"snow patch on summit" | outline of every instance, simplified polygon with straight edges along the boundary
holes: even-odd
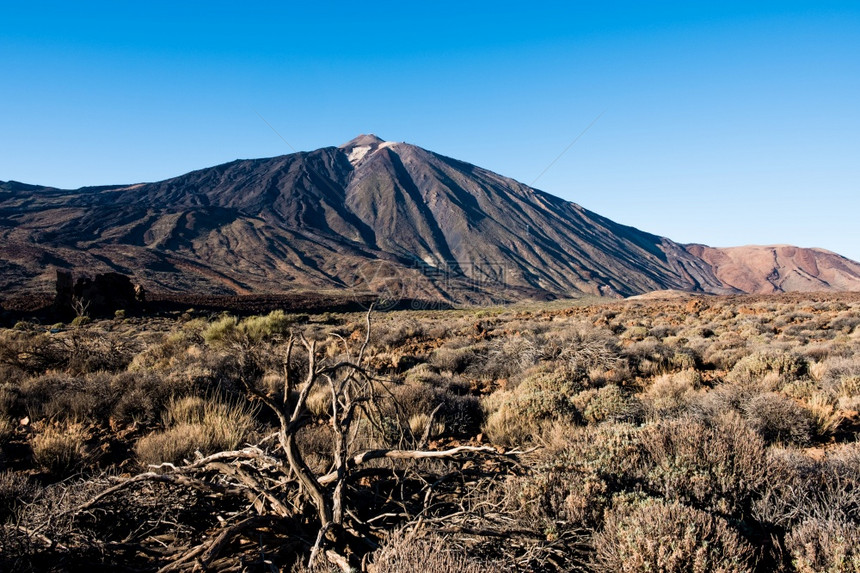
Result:
[[[365,157],[367,153],[371,150],[371,146],[367,145],[368,146],[357,146],[352,149],[349,154],[348,157],[349,162],[354,166]]]

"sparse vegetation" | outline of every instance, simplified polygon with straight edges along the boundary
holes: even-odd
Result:
[[[31,571],[93,569],[191,571],[198,560],[210,569],[322,571],[364,566],[368,571],[657,571],[844,572],[860,570],[860,335],[860,297],[852,295],[787,295],[775,297],[718,297],[581,304],[533,304],[494,309],[379,313],[368,338],[363,314],[233,316],[119,317],[59,329],[23,321],[0,333],[0,569]]]
[[[254,433],[254,409],[243,403],[223,403],[211,398],[204,398],[196,396],[187,396],[182,398],[171,399],[163,416],[164,429],[142,437],[135,446],[135,451],[139,460],[145,464],[157,464],[163,462],[179,463],[186,459],[194,459],[196,453],[206,455],[225,450],[233,450],[240,446]]]
[[[631,508],[619,507],[608,514],[603,530],[595,536],[595,571],[610,573],[628,573],[650,571],[659,571],[667,573],[705,572],[736,573],[753,571],[751,546],[724,519],[679,503],[668,503],[656,501],[642,503]]]
[[[50,474],[59,476],[66,475],[70,472],[85,464],[90,454],[86,446],[88,435],[82,424],[73,422],[61,424],[46,424],[43,430],[35,435],[31,441],[31,445],[34,461],[36,465]]]

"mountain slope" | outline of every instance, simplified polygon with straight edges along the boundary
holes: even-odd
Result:
[[[124,186],[63,190],[0,182],[0,285],[5,291],[50,290],[55,267],[95,272],[110,270],[131,274],[148,289],[218,293],[279,292],[300,289],[350,289],[402,296],[460,301],[506,300],[585,293],[626,296],[656,290],[671,289],[719,293],[745,291],[757,284],[754,279],[733,282],[715,271],[716,252],[690,247],[616,223],[573,204],[475,166],[404,143],[387,142],[367,134],[344,145],[266,159],[239,160],[159,182]],[[820,283],[825,287],[860,290],[860,282],[844,272],[843,279]],[[790,288],[799,283],[782,282]]]

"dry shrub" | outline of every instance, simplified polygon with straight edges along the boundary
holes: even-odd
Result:
[[[21,394],[19,384],[11,383],[0,384],[0,416],[14,416],[19,409],[19,406]]]
[[[100,372],[117,372],[127,368],[135,353],[133,346],[122,339],[116,340],[115,335],[95,333],[90,331],[75,333],[62,341],[67,357],[67,370],[72,373],[81,374]]]
[[[634,343],[627,347],[624,352],[630,362],[632,367],[641,374],[647,376],[654,376],[673,371],[695,368],[697,363],[696,353],[691,349],[686,347],[672,347],[654,340],[646,340]]]
[[[13,433],[15,428],[15,424],[9,419],[5,417],[0,417],[0,446],[4,446]]]
[[[837,401],[823,392],[814,392],[805,402],[805,406],[811,418],[812,426],[815,435],[820,439],[826,439],[837,431],[844,418],[843,413],[837,409]]]
[[[741,414],[750,426],[769,443],[782,442],[805,444],[810,442],[814,428],[812,415],[796,401],[780,393],[774,392],[763,392],[752,383],[719,384],[711,391],[700,393],[691,400],[689,410],[694,416],[705,421],[715,420],[725,413],[733,412]]]
[[[539,337],[529,332],[524,334],[518,333],[511,336],[503,336],[495,339],[488,344],[487,360],[483,370],[486,375],[496,378],[512,378],[538,363],[543,358],[542,343]]]
[[[843,521],[810,519],[792,529],[786,537],[786,548],[790,554],[793,566],[798,573],[848,573],[860,571],[860,525]]]
[[[451,392],[444,388],[440,388],[418,382],[411,382],[389,387],[391,399],[384,401],[382,405],[383,414],[399,421],[399,425],[406,426],[410,418],[417,415],[428,415],[440,406],[434,421],[443,425],[447,434],[474,436],[480,429],[484,417],[479,399],[470,395],[459,395]],[[385,397],[387,391],[380,394]]]
[[[116,423],[153,423],[159,421],[160,415],[174,396],[185,395],[195,390],[209,386],[208,380],[198,380],[190,374],[195,371],[190,366],[177,375],[159,372],[145,372],[123,373],[116,376],[109,382],[118,395],[109,417]]]
[[[644,466],[644,478],[649,487],[667,499],[693,504],[726,514],[741,515],[767,479],[767,469],[762,462],[765,456],[765,443],[735,414],[725,414],[710,424],[689,418],[662,422],[643,428],[640,438],[642,447],[647,454]]]
[[[633,325],[627,327],[624,332],[621,333],[620,338],[624,340],[628,340],[641,341],[645,339],[649,334],[649,330],[647,327],[639,325]]]
[[[74,422],[47,424],[43,430],[35,434],[30,441],[35,463],[45,471],[56,476],[65,475],[78,468],[90,459],[90,454],[86,446],[89,435],[82,424]]]
[[[613,335],[611,331],[594,327],[587,324],[580,324],[561,334],[559,341],[563,348],[557,357],[563,361],[570,372],[573,376],[583,378],[589,374],[626,371],[626,362],[623,357],[619,339]]]
[[[64,420],[86,420],[105,424],[111,419],[120,422],[143,421],[156,421],[159,412],[170,396],[180,392],[189,392],[195,383],[185,377],[151,372],[123,372],[118,374],[100,373],[76,376],[59,373],[50,373],[27,380],[9,397],[8,412],[16,416],[29,416],[34,420],[45,418]]]
[[[326,387],[317,387],[308,396],[306,402],[306,406],[311,415],[317,419],[332,415],[332,394],[330,388]]]
[[[846,335],[850,335],[860,323],[860,315],[855,311],[851,311],[847,312],[843,312],[832,319],[828,325],[830,329]]]
[[[374,554],[372,566],[367,569],[373,573],[400,573],[409,572],[436,573],[483,573],[487,571],[514,571],[513,567],[507,567],[499,562],[490,562],[472,557],[466,549],[460,549],[438,534],[433,533],[417,538],[401,532],[389,537],[383,547]]]
[[[841,378],[839,385],[839,390],[840,396],[847,397],[856,397],[860,396],[860,375],[854,375],[850,376],[845,376]]]
[[[140,439],[135,448],[138,457],[142,463],[178,462],[191,458],[199,450],[203,455],[219,451],[235,449],[254,432],[254,409],[245,403],[224,403],[195,396],[189,396],[171,400],[163,417],[166,430],[152,433]]]
[[[26,475],[22,473],[8,471],[0,472],[0,524],[13,514],[17,507],[24,503],[28,502],[37,492],[37,488],[34,483],[30,481]]]
[[[775,374],[782,382],[788,382],[797,379],[806,373],[807,365],[803,358],[793,353],[774,350],[767,350],[754,353],[741,359],[732,369],[726,379],[731,382],[742,383],[756,382],[769,374]]]
[[[664,573],[734,573],[753,570],[751,563],[753,551],[750,545],[723,519],[679,503],[667,503],[654,501],[631,507],[619,507],[608,513],[603,530],[595,535],[593,541],[595,550],[594,569],[599,572],[616,573],[642,573],[658,571]]]
[[[653,418],[676,416],[685,410],[696,394],[701,385],[701,376],[697,371],[688,369],[674,374],[666,374],[656,378],[642,397],[645,407]]]
[[[783,386],[780,391],[787,396],[799,400],[807,400],[820,391],[820,385],[811,379],[803,378],[805,379],[796,380],[788,383]]]
[[[419,438],[423,436],[429,424],[430,426],[429,438],[434,438],[442,435],[445,431],[445,424],[431,419],[431,415],[424,413],[419,413],[411,416],[408,421],[408,426],[414,437]]]
[[[749,354],[744,340],[739,347],[734,344],[730,344],[724,345],[719,343],[708,344],[706,340],[705,348],[702,354],[703,363],[711,366],[719,370],[730,370],[741,360]]]
[[[575,424],[580,416],[572,398],[581,388],[580,384],[572,380],[563,372],[549,371],[545,368],[534,371],[512,390],[498,391],[485,398],[483,403],[487,415],[484,431],[493,442],[508,445],[520,444],[539,438],[543,429],[555,422],[561,421],[570,424]]]
[[[814,368],[810,367],[810,373],[816,380],[824,382],[831,380],[837,381],[842,378],[854,376],[860,376],[860,360],[854,354],[853,349],[848,349],[852,352],[845,356],[831,356],[821,361],[814,364]]]
[[[634,422],[640,419],[643,407],[637,398],[626,393],[616,385],[608,385],[598,389],[589,389],[581,392],[572,398],[572,402],[581,414],[582,419],[589,424],[596,424],[604,421],[621,422]]]
[[[768,392],[752,397],[743,407],[744,416],[751,427],[768,443],[784,442],[802,445],[808,444],[812,438],[813,422],[812,415],[795,401],[781,394],[773,392]]]
[[[48,401],[42,404],[42,415],[54,419],[72,419],[94,421],[106,421],[115,403],[120,398],[121,388],[113,383],[114,379],[119,375],[102,372],[68,379],[62,386],[54,388]]]
[[[334,434],[329,424],[308,424],[297,433],[297,443],[305,461],[312,470],[318,473],[326,473],[330,468],[333,461]]]
[[[442,385],[444,380],[443,376],[438,373],[427,363],[421,363],[408,370],[405,374],[405,379],[406,383],[417,383],[428,384],[436,386]]]
[[[41,376],[37,376],[24,381],[16,391],[16,403],[9,408],[17,415],[29,415],[33,420],[47,416],[46,406],[52,399],[69,391],[74,392],[77,381],[75,377],[60,373],[52,372]]]
[[[375,324],[371,337],[371,342],[374,346],[384,348],[388,350],[401,346],[412,339],[420,339],[424,337],[426,333],[425,326],[420,322],[412,318],[398,317],[398,318]]]
[[[435,368],[441,371],[455,373],[463,373],[476,359],[476,354],[474,348],[470,346],[455,348],[444,346],[437,349],[432,353],[429,363]]]
[[[557,528],[561,524],[571,528],[596,528],[602,522],[604,511],[610,505],[613,494],[618,492],[637,476],[642,463],[642,452],[638,436],[640,430],[630,425],[609,423],[596,426],[572,428],[556,427],[555,443],[545,451],[544,461],[536,465],[531,474],[512,481],[512,493],[529,518],[540,524],[542,529]]]
[[[753,505],[753,515],[758,520],[775,524],[787,529],[810,519],[825,521],[857,521],[860,504],[860,474],[857,470],[860,465],[860,442],[836,445],[829,450],[825,459],[813,459],[802,450],[795,448],[768,448],[766,462],[769,478],[760,498]]]

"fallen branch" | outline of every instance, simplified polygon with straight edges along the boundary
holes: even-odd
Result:
[[[85,503],[64,513],[78,514],[89,509],[108,496],[141,482],[150,481],[191,487],[212,493],[223,494],[240,494],[244,491],[240,488],[228,487],[192,478],[183,475],[163,474],[152,472],[147,472],[124,480],[119,484],[111,487],[98,494]]]
[[[508,457],[516,455],[512,452],[499,452],[494,448],[487,446],[459,446],[451,449],[438,451],[428,450],[412,450],[386,449],[368,450],[355,455],[349,460],[349,468],[351,469],[369,461],[377,459],[410,459],[414,460],[423,459],[446,459],[456,457],[461,454],[478,453]],[[328,485],[337,479],[338,473],[334,471],[321,476],[318,480],[321,485]]]

